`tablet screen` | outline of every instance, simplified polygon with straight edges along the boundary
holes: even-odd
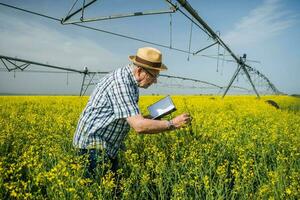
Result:
[[[148,107],[148,110],[152,118],[152,119],[156,119],[164,116],[176,110],[176,108],[170,96],[166,96],[166,97],[153,104]]]

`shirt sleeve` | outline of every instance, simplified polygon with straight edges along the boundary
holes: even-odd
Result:
[[[129,84],[124,83],[116,82],[112,87],[108,94],[110,94],[108,96],[111,102],[114,114],[116,118],[116,119],[125,118],[136,115],[140,114],[140,113],[138,105],[138,95],[136,92],[135,88]]]

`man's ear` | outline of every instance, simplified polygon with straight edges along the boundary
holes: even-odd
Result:
[[[142,68],[138,66],[137,65],[134,71],[134,74],[138,82],[139,81],[140,81],[141,78]]]
[[[143,71],[141,67],[137,66],[136,68],[136,72],[139,78],[141,75],[141,74]]]
[[[143,71],[141,67],[137,66],[137,71],[139,74]]]

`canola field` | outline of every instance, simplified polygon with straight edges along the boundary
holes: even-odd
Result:
[[[300,98],[285,96],[265,96],[259,100],[252,96],[229,96],[222,99],[218,96],[171,96],[178,110],[172,116],[185,112],[190,113],[194,118],[191,126],[181,129],[154,135],[140,135],[131,130],[125,142],[126,150],[119,152],[120,169],[116,175],[109,172],[104,176],[101,172],[104,166],[100,165],[96,180],[84,179],[83,174],[83,168],[86,158],[78,156],[72,146],[72,140],[78,119],[89,97],[12,97],[1,96],[0,104],[0,199],[183,199],[300,199]],[[139,102],[142,113],[147,114],[146,107],[161,98],[161,96],[142,96]],[[278,102],[280,110],[266,103],[267,98]]]

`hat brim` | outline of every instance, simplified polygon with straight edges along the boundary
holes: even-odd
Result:
[[[168,69],[167,66],[162,63],[160,67],[159,68],[155,67],[152,67],[143,63],[141,63],[137,61],[136,60],[136,56],[132,56],[134,55],[130,56],[129,55],[129,60],[133,62],[135,64],[141,67],[154,70],[162,71],[166,71]]]

